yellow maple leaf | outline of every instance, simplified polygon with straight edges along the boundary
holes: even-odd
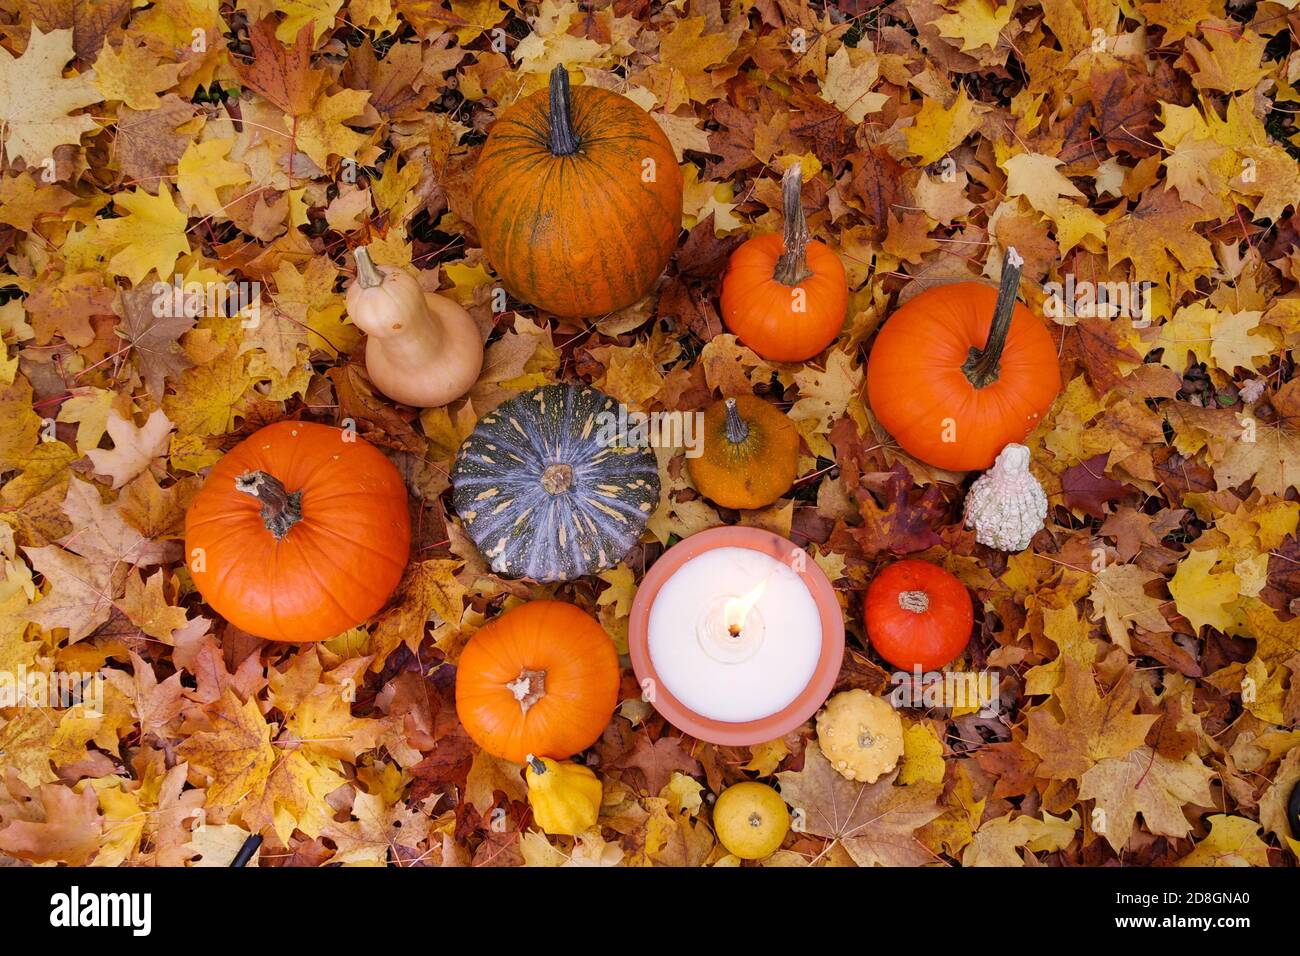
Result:
[[[126,213],[118,218],[98,221],[99,234],[112,254],[107,267],[114,274],[128,277],[134,285],[139,285],[152,269],[161,280],[170,279],[176,259],[191,252],[186,229],[188,219],[175,205],[170,188],[163,183],[155,196],[140,188],[114,195],[114,205]]]
[[[889,99],[885,94],[869,92],[877,81],[879,73],[879,62],[874,53],[867,49],[843,46],[828,60],[825,79],[821,83],[821,96],[842,111],[851,123],[861,123],[868,114],[879,111],[888,103]]]
[[[237,354],[237,347],[233,344],[213,358],[185,371],[176,384],[176,392],[164,397],[163,409],[185,437],[192,439],[204,436],[225,434],[235,427],[236,419],[244,414],[250,400],[247,394],[254,381],[248,371],[248,357]],[[190,447],[188,453],[201,453],[198,448]],[[176,445],[173,441],[172,454],[176,454]]]
[[[68,115],[74,111],[101,101],[101,96],[89,78],[80,75],[64,78],[63,69],[74,56],[72,29],[61,29],[44,33],[33,24],[24,54],[19,58],[0,46],[0,129],[5,155],[11,164],[21,158],[34,167],[52,160],[56,147],[66,144],[79,144],[81,135],[98,127],[95,120],[89,115]]]
[[[1123,648],[1127,653],[1133,654],[1129,639],[1129,628],[1135,623],[1150,631],[1167,632],[1171,628],[1160,612],[1160,601],[1146,593],[1145,586],[1150,582],[1161,580],[1161,576],[1136,565],[1111,563],[1096,575],[1094,585],[1089,597],[1093,607],[1092,621],[1104,619],[1111,641]]]
[[[1192,550],[1180,563],[1168,586],[1180,614],[1187,618],[1197,633],[1204,624],[1226,633],[1233,629],[1236,619],[1233,608],[1240,594],[1240,582],[1236,574],[1229,570],[1215,570],[1219,562],[1219,549]]]
[[[736,39],[726,31],[710,30],[703,15],[679,18],[660,38],[660,61],[648,69],[649,84],[668,113],[672,113],[680,106],[694,102],[704,103],[720,97],[720,79],[709,70],[727,59],[737,46]]]
[[[1179,200],[1174,190],[1150,189],[1145,192],[1137,207],[1109,225],[1107,255],[1112,268],[1127,259],[1131,260],[1140,275],[1162,282],[1170,273],[1176,272],[1189,285],[1196,276],[1217,267],[1210,244],[1195,231],[1195,223],[1205,218],[1195,206]]]
[[[483,33],[497,26],[506,17],[506,11],[497,0],[451,0],[450,5],[451,12],[454,18],[452,29],[460,46],[465,47]]]
[[[247,166],[241,162],[233,162],[226,159],[234,143],[233,137],[190,143],[178,162],[177,181],[181,197],[191,208],[192,214],[220,219],[227,219],[224,207],[216,190],[249,182],[250,178]]]
[[[346,89],[332,95],[323,94],[306,116],[298,118],[292,131],[298,148],[309,157],[321,171],[328,169],[328,157],[332,155],[355,160],[357,152],[371,140],[371,135],[356,132],[344,125],[345,121],[356,118],[364,110],[370,95],[369,91]]]
[[[116,51],[106,42],[94,64],[94,81],[106,102],[120,101],[133,110],[155,110],[161,103],[157,93],[175,86],[182,67],[179,63],[164,63],[144,45],[127,40]]]
[[[918,721],[907,728],[904,734],[904,753],[896,783],[903,785],[924,781],[939,783],[943,781],[946,766],[943,757],[943,744],[927,721]]]
[[[1148,23],[1164,28],[1164,44],[1172,44],[1195,32],[1203,20],[1224,17],[1224,3],[1220,0],[1158,0],[1140,4],[1140,8]]]
[[[829,352],[824,371],[808,365],[794,373],[794,379],[799,388],[799,398],[788,412],[791,421],[815,423],[815,433],[821,440],[809,445],[815,454],[834,457],[825,435],[836,421],[853,408],[861,417],[865,367],[854,367],[849,354],[840,348]]]
[[[1185,41],[1185,51],[1199,69],[1192,75],[1193,85],[1198,89],[1209,89],[1232,93],[1252,91],[1259,82],[1269,74],[1269,67],[1263,63],[1268,40],[1252,30],[1225,23],[1220,29],[1201,31],[1206,43],[1189,36]]]
[[[195,769],[209,778],[207,797],[208,803],[215,806],[233,806],[246,796],[260,795],[277,756],[271,742],[271,731],[254,699],[241,702],[232,688],[226,687],[221,698],[205,708],[209,728],[192,734],[179,745],[178,752]]]
[[[1176,862],[1177,866],[1214,867],[1243,867],[1248,866],[1269,867],[1268,847],[1258,835],[1261,828],[1259,822],[1239,816],[1224,814],[1214,814],[1207,818],[1211,828],[1210,834],[1193,848],[1191,852]]]
[[[778,738],[773,740],[751,746],[751,759],[742,769],[755,772],[762,776],[769,776],[776,771],[780,764],[791,752],[784,738]]]
[[[631,569],[623,562],[615,567],[599,573],[598,577],[610,585],[597,597],[597,604],[601,606],[613,605],[615,616],[626,617],[630,612],[631,604],[636,592],[636,579]]]
[[[954,11],[937,18],[933,21],[941,36],[960,39],[962,52],[970,52],[986,46],[991,50],[997,47],[1001,32],[1009,23],[1015,4],[1010,2],[997,6],[990,0],[959,0]]]
[[[1259,325],[1264,312],[1257,310],[1235,312],[1220,312],[1216,317],[1211,330],[1212,342],[1210,353],[1214,363],[1218,368],[1231,372],[1237,368],[1254,369],[1274,354],[1280,343],[1271,340],[1266,329]]]
[[[927,165],[943,157],[963,141],[978,126],[978,113],[976,105],[967,95],[963,86],[950,107],[943,107],[937,99],[930,97],[926,98],[919,113],[915,115],[913,125],[904,130],[910,152],[918,156],[920,164]]]
[[[309,331],[307,343],[310,348],[326,350],[331,355],[352,351],[360,341],[361,331],[346,321],[344,297],[333,289],[338,270],[327,257],[313,256],[307,263],[305,270],[301,273],[288,261],[282,262],[274,275],[275,283],[274,305],[287,317]]]

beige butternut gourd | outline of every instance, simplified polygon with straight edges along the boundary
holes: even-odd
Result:
[[[465,308],[443,296],[425,292],[411,275],[400,269],[374,265],[364,246],[354,250],[358,275],[347,291],[346,300],[350,320],[367,334],[366,367],[374,386],[391,399],[415,407],[435,407],[447,404],[468,392],[479,376],[483,360],[483,342],[477,326]]]

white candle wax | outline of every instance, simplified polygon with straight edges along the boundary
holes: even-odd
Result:
[[[649,613],[647,645],[651,661],[662,685],[684,705],[707,719],[728,722],[752,721],[778,713],[795,700],[812,678],[821,654],[822,628],[817,606],[801,578],[783,562],[761,552],[741,547],[722,547],[705,552],[684,563],[659,589]],[[738,628],[729,628],[748,600],[754,603]],[[740,601],[728,611],[727,601]]]

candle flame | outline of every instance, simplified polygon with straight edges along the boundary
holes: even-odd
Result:
[[[731,636],[735,637],[739,636],[747,617],[752,609],[761,598],[767,585],[767,578],[763,578],[754,588],[740,596],[728,599],[724,606],[724,622]]]

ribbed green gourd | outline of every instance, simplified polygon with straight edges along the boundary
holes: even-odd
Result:
[[[568,580],[612,567],[635,545],[659,500],[660,485],[654,452],[643,445],[620,443],[628,436],[619,430],[621,404],[595,388],[560,384],[534,389],[509,400],[485,416],[459,450],[452,477],[454,506],[467,533],[490,563],[494,573],[546,582]]]

